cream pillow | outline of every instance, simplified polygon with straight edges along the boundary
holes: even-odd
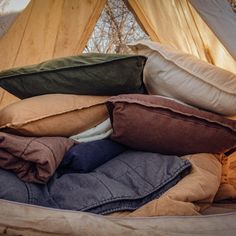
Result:
[[[203,61],[189,54],[183,53],[165,45],[159,43],[145,40],[132,44],[129,46],[137,53],[144,55],[148,57],[144,70],[144,82],[149,93],[161,95],[174,98],[191,105],[224,115],[233,116],[231,115],[236,115],[236,75],[230,72]]]
[[[46,95],[37,96],[19,101],[9,105],[0,111],[0,129],[7,132],[26,135],[27,136],[64,136],[68,137],[84,131],[100,123],[108,118],[108,113],[105,105],[104,104],[108,97],[104,96],[89,96],[79,95],[57,94],[50,94]]]

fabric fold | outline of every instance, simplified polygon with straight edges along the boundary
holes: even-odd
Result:
[[[221,164],[222,162],[222,172],[221,183],[218,191],[215,198],[215,201],[227,200],[231,200],[236,199],[236,152],[234,152],[228,156],[224,156],[222,159]]]
[[[42,183],[46,183],[53,174],[63,158],[66,151],[76,143],[74,141],[63,137],[26,137],[8,134],[6,133],[0,132],[0,166],[1,168],[15,172],[20,179],[27,182]]]
[[[112,128],[110,118],[108,118],[103,122],[97,125],[96,126],[78,134],[71,136],[70,138],[81,143],[82,142],[89,142],[104,139],[109,137],[112,133]]]
[[[151,201],[145,205],[138,209],[132,212],[118,212],[110,215],[113,216],[145,217],[162,216],[182,216],[199,215],[201,211],[208,207],[213,201],[216,193],[219,187],[221,179],[221,165],[220,161],[221,157],[220,155],[216,155],[204,153],[199,154],[189,155],[182,157],[182,158],[191,162],[192,168],[191,172],[181,180],[177,184],[171,188],[158,199]]]
[[[60,169],[59,170],[60,174],[71,173],[77,173],[75,172],[85,173],[90,172],[110,160],[127,150],[127,147],[123,145],[109,139],[103,139],[105,140],[100,140],[89,142],[76,144],[68,151],[66,153],[60,165]]]
[[[126,151],[115,158],[99,167],[95,171],[88,173],[77,173],[65,174],[59,177],[56,173],[46,185],[27,183],[22,186],[18,184],[14,187],[9,188],[6,186],[14,186],[17,181],[17,177],[12,173],[0,169],[0,198],[13,200],[31,204],[63,209],[83,211],[101,214],[107,214],[113,212],[125,210],[135,210],[148,202],[159,197],[165,192],[172,187],[185,175],[189,172],[191,165],[188,160],[183,160],[176,156],[167,156],[155,153],[140,152],[134,151]],[[6,183],[5,179],[9,179],[10,183]],[[27,189],[27,194],[25,191],[25,186]],[[15,191],[17,191],[17,195],[15,197]]]

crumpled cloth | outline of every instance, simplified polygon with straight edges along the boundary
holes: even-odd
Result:
[[[46,183],[49,179],[52,176],[62,160],[66,151],[76,143],[72,140],[67,138],[61,137],[26,137],[9,134],[0,132],[0,166],[1,168],[15,172],[20,179],[27,182],[40,183]]]
[[[228,156],[224,156],[221,161],[222,167],[222,172],[221,183],[218,191],[215,198],[215,201],[227,200],[231,200],[236,199],[236,152],[234,152]]]
[[[71,136],[70,138],[81,143],[84,142],[88,142],[100,140],[107,138],[111,135],[113,130],[112,129],[110,118],[109,118],[104,121],[96,126],[87,130],[76,135]]]
[[[167,216],[176,215],[182,216],[199,215],[201,211],[205,209],[210,206],[214,199],[216,193],[219,187],[221,180],[221,155],[216,155],[204,153],[200,153],[202,154],[187,155],[182,158],[189,160],[192,165],[192,169],[190,173],[181,180],[174,186],[171,188],[158,199],[153,200],[145,205],[136,210],[132,212],[118,212],[109,215],[111,216],[119,216],[140,217],[163,216]]]
[[[60,175],[67,173],[87,173],[92,171],[103,164],[114,158],[128,149],[127,147],[123,145],[109,139],[102,139],[104,140],[99,140],[83,143],[79,143],[75,145],[68,151],[66,153],[61,163],[58,171]]]

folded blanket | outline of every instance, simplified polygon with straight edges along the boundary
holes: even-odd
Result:
[[[178,182],[189,169],[191,165],[189,161],[180,158],[176,156],[167,156],[154,153],[150,153],[130,151],[126,151],[112,160],[97,168],[94,172],[86,173],[65,174],[58,178],[56,173],[46,185],[33,184],[20,181],[13,173],[0,169],[0,198],[48,207],[93,212],[93,213],[106,214],[117,211],[126,210],[134,210],[140,207],[150,201],[157,198]]]
[[[75,144],[73,140],[61,137],[43,137],[39,138],[18,136],[0,132],[0,167],[7,170],[10,170],[16,173],[18,177],[24,181],[30,182],[41,183],[46,183],[53,174],[60,163],[65,153],[71,146]]]
[[[65,155],[60,165],[60,171],[59,169],[60,174],[70,173],[77,172],[84,173],[89,172],[93,170],[101,165],[117,156],[126,150],[128,148],[123,145],[109,139],[105,139],[103,140],[99,140],[91,142],[81,143],[73,146]]]
[[[171,188],[164,194],[158,199],[153,200],[135,211],[131,212],[119,212],[111,214],[113,216],[145,217],[156,216],[179,215],[199,215],[202,210],[209,206],[212,202],[220,184],[221,174],[221,165],[219,160],[220,156],[215,155],[211,154],[206,154],[203,153],[199,154],[189,155],[182,157],[185,159],[190,161],[192,165],[192,169],[189,175],[186,176],[173,187]]]

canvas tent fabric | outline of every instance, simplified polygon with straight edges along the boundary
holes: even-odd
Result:
[[[219,39],[223,42],[224,46],[228,49],[229,53],[236,59],[236,45],[232,39],[236,39],[236,30],[231,29],[235,29],[236,17],[236,12],[233,11],[230,5],[231,4],[226,4],[227,2],[226,1],[218,0],[211,1],[197,0],[190,0],[190,2],[202,18],[209,26]]]
[[[157,41],[171,45],[178,49],[196,56],[201,59],[209,62],[229,71],[236,73],[236,63],[233,52],[235,48],[234,37],[236,30],[236,17],[227,0],[213,0],[202,3],[200,9],[198,1],[182,0],[175,0],[171,1],[161,0],[124,0],[124,1],[153,41]],[[0,57],[5,59],[0,61],[0,70],[16,67],[39,63],[48,59],[78,54],[82,52],[91,33],[105,5],[106,0],[93,0],[89,1],[77,0],[47,0],[46,2],[38,0],[31,0],[29,4],[6,33],[0,39]],[[220,14],[228,17],[219,17],[215,14],[211,14],[219,7],[221,8]],[[207,22],[213,22],[217,18],[211,30],[210,28],[213,24]]]
[[[183,235],[235,235],[236,229],[235,223],[236,213],[206,216],[180,217],[124,218],[111,218],[80,212],[56,210],[0,200],[0,234],[11,235],[113,235],[168,235],[172,236]],[[82,51],[88,39],[105,4],[106,0],[92,0],[88,1],[80,0],[49,0],[45,1],[37,0],[32,0],[26,9],[21,13],[8,31],[0,40],[0,70],[38,63],[48,59],[78,54]],[[227,37],[227,42],[215,31],[209,28],[213,27],[209,22],[205,23],[206,18],[196,6],[195,1],[179,0],[124,0],[153,41],[169,44],[185,52],[191,53],[199,58],[235,73],[236,67],[234,55],[227,43],[229,41],[234,43],[235,39]],[[212,12],[207,6],[204,0],[204,9],[208,15]],[[225,0],[210,0],[215,3],[221,1],[223,5],[230,4]],[[233,33],[236,24],[229,28]],[[225,30],[226,26],[222,28],[218,26],[218,30]],[[217,22],[223,20],[219,16]]]
[[[137,236],[148,236],[152,235],[157,236],[180,236],[184,235],[199,236],[222,236],[220,235],[229,236],[235,235],[236,225],[235,227],[236,214],[232,213],[219,215],[179,217],[166,217],[134,218],[126,218],[105,217],[89,213],[78,212],[72,211],[51,209],[29,205],[11,202],[4,200],[0,200],[0,209],[1,213],[0,218],[0,234],[9,235],[40,236],[38,235],[51,236],[56,236],[60,235],[69,236],[87,235],[106,236],[116,236],[120,235]]]
[[[192,54],[203,60],[235,73],[236,73],[236,62],[217,37],[208,26],[208,24],[204,22],[197,12],[191,4],[191,1],[185,0],[176,0],[172,1],[160,0],[127,0],[129,7],[143,27],[147,32],[153,41],[158,41],[172,46],[184,52]],[[209,15],[212,15],[211,11],[215,10],[211,8],[211,4],[206,4],[206,2],[212,2],[216,4],[220,1],[222,6],[228,5],[225,8],[228,9],[229,3],[225,0],[212,0],[210,1],[202,1],[202,6]],[[224,34],[223,28],[219,26],[223,25],[224,19],[221,19],[222,17],[215,16],[214,19],[218,18],[217,22],[219,22],[218,31],[220,31]],[[236,21],[234,16],[230,25],[228,26],[232,32],[236,32]],[[229,39],[232,45],[234,41],[232,37]],[[223,14],[225,14],[224,8],[223,10]]]
[[[83,50],[103,8],[106,0],[92,0],[88,1],[78,0],[49,0],[45,1],[35,0],[31,0],[29,4],[21,14],[17,18],[6,34],[0,39],[0,70],[27,65],[34,64],[53,58],[63,57],[80,54]]]

